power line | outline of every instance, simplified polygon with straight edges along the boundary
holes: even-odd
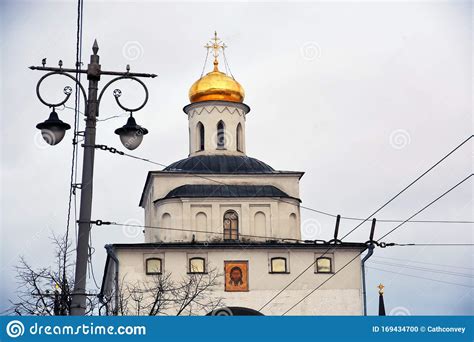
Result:
[[[78,139],[77,141],[77,136],[79,125],[79,118],[81,113],[80,108],[81,93],[79,88],[79,84],[76,83],[76,89],[75,98],[77,101],[77,106],[75,105],[75,121],[76,131],[75,139],[76,147],[76,155],[75,157],[76,161],[76,165],[74,173],[74,183],[77,184],[78,182],[78,170],[77,163],[79,156],[79,150],[77,147]],[[83,0],[80,0],[80,21],[78,21],[80,25],[80,33],[78,37],[79,47],[79,51],[78,58],[76,58],[76,79],[80,82],[82,74],[78,72],[82,64],[82,49],[83,15],[83,10],[84,4]],[[74,211],[75,223],[77,220],[78,213],[77,202],[77,196],[75,191],[73,191],[74,197]],[[74,225],[75,230],[76,246],[77,249],[77,238],[78,234],[77,230],[78,226],[76,222]],[[84,103],[85,107],[88,103]]]
[[[400,228],[406,222],[426,209],[449,193],[462,184],[472,177],[474,174],[470,174],[462,180],[442,194],[435,199],[429,203],[424,207],[418,211],[409,218],[392,229],[377,240],[378,241],[379,241],[395,231],[396,230]]]
[[[284,315],[290,311],[298,305],[317,290],[323,285],[331,279],[346,267],[352,262],[360,256],[363,252],[357,253],[357,255],[329,277],[322,283],[314,289],[307,294],[301,299],[282,314]],[[420,210],[419,210],[414,214],[409,217],[406,222],[420,213],[446,195],[451,191],[460,185],[472,176],[472,174],[463,180],[438,197]],[[261,308],[263,308],[287,288],[307,270],[315,264],[316,260],[286,286],[269,301]],[[402,223],[393,229],[388,233],[384,235],[384,237],[388,235],[403,225],[405,223]]]
[[[473,270],[474,268],[458,266],[454,265],[443,264],[426,262],[417,261],[405,259],[389,257],[376,256],[374,255],[373,257],[382,259],[395,260],[399,261],[403,261],[407,263],[423,264],[428,265],[439,266],[443,267],[456,268],[464,269]]]
[[[185,228],[176,228],[170,227],[156,226],[133,224],[124,223],[111,221],[106,221],[99,220],[95,221],[90,222],[99,226],[106,225],[121,226],[125,227],[140,228],[162,230],[176,231],[197,233],[215,235],[222,235],[222,232],[214,231],[201,230]],[[298,239],[294,238],[284,237],[267,236],[261,235],[256,235],[240,234],[239,232],[239,237],[253,238],[257,238],[278,241],[276,240],[287,241],[293,241],[301,243],[314,243],[315,245],[322,244],[326,244],[330,241],[320,240]],[[423,244],[413,243],[407,244],[391,243],[386,245],[387,247],[400,246],[474,246],[474,244],[455,243],[447,244]]]
[[[425,267],[408,265],[406,264],[392,263],[388,262],[376,261],[370,260],[369,263],[373,263],[383,265],[402,268],[417,270],[427,272],[437,273],[455,276],[473,278],[474,274],[470,274],[445,270],[429,268]]]
[[[100,226],[103,225],[108,225],[128,227],[149,229],[164,230],[185,232],[189,232],[201,234],[221,235],[224,233],[217,231],[211,231],[194,229],[186,228],[178,228],[159,226],[132,224],[110,221],[105,221],[99,220],[99,221],[90,222]],[[240,234],[239,232],[239,237],[251,238],[255,238],[278,241],[276,240],[287,241],[293,241],[301,243],[313,243],[317,245],[318,243],[323,244],[330,242],[323,240],[317,240],[299,239],[287,237],[278,237],[272,236],[258,235]],[[474,244],[439,244],[405,244],[391,243],[387,245],[388,247],[397,246],[417,246],[421,245],[426,246],[470,246],[474,245]],[[99,222],[98,224],[95,222]]]
[[[69,240],[69,235],[72,205],[72,198],[74,194],[74,215],[76,218],[76,203],[75,186],[74,181],[77,176],[77,154],[78,156],[77,142],[79,119],[80,93],[80,89],[78,84],[76,81],[75,90],[75,99],[74,130],[74,135],[72,145],[73,146],[71,163],[70,178],[70,186],[68,200],[67,218],[65,239],[66,241],[66,248]],[[75,75],[77,80],[80,80],[80,72],[79,74],[81,56],[82,40],[82,15],[83,5],[82,0],[78,0],[77,4],[76,45],[76,70]],[[67,253],[64,253],[63,264],[63,282],[65,281],[66,275],[66,271]],[[76,223],[74,224],[75,230],[75,237],[77,242],[77,232]]]
[[[207,231],[201,230],[182,228],[177,228],[157,226],[143,225],[122,223],[112,222],[107,222],[103,221],[98,225],[110,225],[130,227],[152,229],[165,230],[187,232],[200,233],[214,235],[218,235],[222,236],[222,232]],[[312,240],[305,240],[293,238],[269,237],[271,236],[254,235],[240,234],[239,232],[239,237],[253,238],[257,238],[271,240],[280,240],[300,242],[307,242]],[[318,240],[318,241],[326,242],[322,240]]]
[[[110,120],[116,118],[124,117],[129,116],[129,113],[125,112],[124,112],[121,114],[117,115],[113,115],[106,117],[102,119],[97,119],[96,121],[98,122],[102,122]],[[62,109],[56,108],[58,110],[70,109],[75,111],[75,107],[68,106],[64,104],[61,106],[63,107]],[[84,112],[83,112],[79,110],[78,112],[83,115],[85,115]],[[103,113],[100,114],[103,115]]]
[[[471,288],[474,288],[474,287],[469,285],[451,282],[441,280],[430,278],[412,275],[410,274],[401,273],[377,268],[373,267],[367,267],[367,268],[383,272],[391,273],[404,276],[427,280],[436,282],[441,283],[460,286]]]
[[[112,153],[153,164],[161,167],[166,168],[168,165],[145,158],[133,155],[119,150],[113,147],[110,147],[106,145],[95,145],[96,148],[104,151],[108,151]],[[411,220],[410,223],[429,223],[452,224],[473,224],[474,221],[462,220]],[[204,175],[180,169],[172,169],[175,171],[180,171],[188,175],[199,178],[205,179],[224,186],[231,185],[226,183]],[[324,211],[305,206],[300,204],[299,207],[306,210],[334,218],[337,218],[338,215]],[[377,222],[394,223],[404,222],[404,220],[388,219],[378,219]],[[341,216],[341,219],[366,222],[368,220],[355,217]],[[285,203],[294,205],[293,202],[280,198],[272,197],[272,199]],[[343,238],[350,234],[352,231],[347,234]],[[353,230],[357,229],[360,225],[353,229]]]
[[[92,246],[92,231],[90,232],[89,241],[89,245],[88,260],[90,271],[89,277],[90,276],[92,276],[93,281],[97,289],[100,289],[100,287],[97,282],[95,276],[94,269],[93,265],[92,256],[95,252],[95,248],[93,247]]]
[[[391,244],[391,246],[405,247],[418,246],[431,247],[429,246],[437,247],[441,247],[460,246],[474,246],[474,244],[464,243],[393,243],[395,244]]]
[[[464,220],[411,220],[407,223],[427,223],[434,224],[432,223],[441,224],[474,224],[474,221]],[[301,208],[310,211],[317,213],[334,218],[337,218],[337,215],[301,205],[300,206]],[[397,219],[377,219],[377,223],[398,223],[403,222],[403,220]],[[367,219],[359,218],[355,217],[341,216],[341,219],[352,221],[362,221],[366,223]]]
[[[341,241],[357,229],[364,223],[394,200],[420,179],[428,173],[447,158],[453,153],[470,140],[473,136],[473,134],[453,149],[432,166],[413,181],[407,186],[386,202],[378,209],[350,231],[341,238]],[[314,262],[311,264],[274,296],[261,307],[259,311],[260,311],[264,308],[284,291],[310,268],[314,265],[316,261],[312,261]],[[426,207],[419,211],[414,215],[407,219],[402,222],[388,233],[384,237],[394,231],[424,210],[446,194],[444,194],[438,198]],[[460,184],[458,184],[447,192],[449,192]],[[323,257],[330,249],[330,247],[325,253],[324,251]],[[461,183],[465,181],[464,179]],[[296,305],[300,303],[298,302]]]
[[[440,164],[456,151],[470,140],[474,136],[471,135],[453,149],[429,168],[414,180],[385,203],[379,208],[375,211],[359,224],[343,236],[341,240],[348,236],[354,231],[360,227],[360,226],[379,212],[403,193],[423,177]],[[403,225],[406,222],[402,222]]]

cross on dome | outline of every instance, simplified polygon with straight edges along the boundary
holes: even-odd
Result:
[[[214,58],[214,63],[213,61],[214,67],[214,71],[218,71],[218,61],[219,53],[221,49],[224,53],[224,49],[228,47],[227,46],[218,36],[216,30],[214,33],[214,38],[212,38],[204,47],[209,51],[211,48]]]

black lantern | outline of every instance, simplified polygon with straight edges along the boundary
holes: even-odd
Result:
[[[145,128],[138,125],[137,124],[131,112],[126,124],[120,128],[115,130],[115,134],[119,135],[120,139],[122,143],[127,149],[132,150],[136,149],[141,143],[144,135],[148,134],[148,130]]]
[[[50,145],[56,145],[64,138],[66,130],[68,130],[72,127],[70,125],[60,120],[53,107],[53,110],[50,115],[48,119],[43,122],[36,125],[36,128],[40,129],[43,139]]]

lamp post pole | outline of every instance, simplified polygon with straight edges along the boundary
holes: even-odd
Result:
[[[33,70],[49,71],[50,72],[41,78],[37,86],[37,95],[41,102],[53,109],[55,116],[54,122],[48,120],[36,126],[42,131],[43,138],[51,145],[59,143],[69,125],[60,121],[53,108],[63,105],[69,98],[71,94],[71,87],[64,88],[65,100],[59,103],[53,104],[47,102],[40,96],[39,89],[42,81],[47,77],[53,75],[61,75],[72,79],[80,88],[86,104],[85,115],[84,147],[82,171],[80,208],[76,255],[74,287],[71,297],[71,315],[80,316],[86,314],[86,278],[89,253],[89,245],[93,191],[93,182],[96,133],[96,124],[99,113],[100,101],[104,92],[113,82],[124,79],[130,79],[138,82],[144,88],[146,96],[141,106],[131,109],[122,105],[119,100],[122,93],[119,89],[114,90],[115,99],[120,108],[130,113],[133,124],[130,124],[130,118],[126,125],[116,130],[125,146],[129,149],[134,149],[141,143],[143,136],[148,133],[146,129],[137,125],[132,117],[132,113],[144,107],[148,99],[148,90],[145,85],[138,77],[146,77],[155,78],[156,74],[130,73],[127,65],[127,72],[102,71],[99,62],[98,47],[95,40],[92,49],[93,53],[90,57],[90,62],[86,70],[77,69],[62,69],[62,61],[59,68],[46,67],[43,59],[43,67],[29,67]],[[87,74],[88,84],[88,95],[86,95],[85,90],[77,79],[70,74],[76,72]],[[99,94],[98,87],[101,75],[110,75],[117,76],[106,84]]]
[[[99,57],[97,53],[98,48],[95,42],[93,49],[94,54],[90,58],[90,63],[87,69],[87,76],[89,84],[86,117],[86,125],[84,133],[84,144],[80,207],[79,222],[77,242],[77,249],[74,286],[71,301],[71,315],[80,316],[85,314],[86,306],[86,277],[89,248],[91,212],[92,208],[94,162],[95,152],[96,128],[98,109],[97,97],[98,89],[98,83],[100,79],[100,70]]]

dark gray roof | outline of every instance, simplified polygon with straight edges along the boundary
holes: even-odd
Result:
[[[139,205],[143,207],[145,192],[149,183],[154,175],[163,174],[188,174],[192,175],[207,174],[227,174],[265,176],[268,175],[287,175],[296,176],[301,179],[305,172],[295,171],[287,171],[275,170],[267,164],[257,159],[246,156],[214,155],[200,155],[183,159],[173,163],[160,171],[150,171],[147,176],[140,200]]]
[[[246,156],[216,155],[199,155],[180,160],[171,164],[164,169],[164,171],[171,171],[201,173],[272,173],[276,171],[273,168],[267,164],[257,159]]]
[[[275,240],[263,242],[236,240],[238,241],[200,242],[167,242],[145,243],[120,243],[109,245],[114,248],[147,249],[181,249],[185,248],[202,249],[217,249],[224,248],[241,250],[252,249],[283,249],[287,250],[292,249],[310,249],[317,250],[330,248],[333,249],[353,249],[364,250],[368,247],[365,243],[353,242],[343,242],[338,244],[330,243],[324,241],[319,243],[310,241],[301,243],[293,242],[278,242]]]
[[[293,198],[283,191],[274,186],[268,185],[183,185],[172,190],[163,198],[158,200],[173,198],[206,197],[268,197],[289,198]]]

